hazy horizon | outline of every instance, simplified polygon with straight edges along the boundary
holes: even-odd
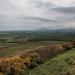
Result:
[[[9,31],[16,30],[34,30],[42,28],[55,29],[62,29],[75,28],[75,1],[73,0],[0,0],[0,31],[7,31],[11,30]]]

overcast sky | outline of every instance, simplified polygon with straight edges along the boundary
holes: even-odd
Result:
[[[27,30],[31,29],[46,28],[52,29],[61,28],[75,28],[75,0],[0,0],[0,30]]]

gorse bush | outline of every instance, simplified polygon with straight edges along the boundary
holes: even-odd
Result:
[[[55,44],[42,47],[39,47],[38,49],[31,51],[29,51],[23,54],[9,57],[6,57],[2,59],[0,59],[0,73],[4,73],[4,75],[26,75],[24,74],[28,75],[28,71],[31,69],[32,69],[41,64],[48,59],[63,53],[68,50],[70,50],[73,46],[74,45],[70,42],[66,42],[62,44],[56,44],[58,45]],[[69,60],[64,60],[67,61]]]
[[[73,44],[70,42],[66,42],[61,46],[63,46],[65,50],[69,50],[73,48]]]
[[[0,64],[0,72],[5,74],[6,75],[25,75],[22,73],[25,73],[27,69],[25,66],[23,69],[24,64],[23,66],[22,61],[18,60],[21,58],[17,57],[19,58],[13,57],[9,57],[11,58],[7,58],[1,61]],[[14,59],[13,60],[13,58],[14,58]],[[15,59],[16,59],[16,60],[15,61]]]

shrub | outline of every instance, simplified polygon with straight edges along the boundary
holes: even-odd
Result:
[[[72,42],[71,40],[71,44],[73,45],[74,48],[75,46],[75,40],[74,40]]]
[[[9,57],[11,58],[6,58],[0,62],[0,72],[3,73],[5,74],[3,75],[25,75],[26,74],[27,75],[26,72],[27,74],[27,70],[26,65],[25,67],[22,63],[22,61],[19,61],[20,57],[19,59],[15,57]],[[16,59],[16,60],[15,61],[15,59]]]
[[[63,46],[65,50],[69,50],[73,48],[73,44],[70,42],[66,42],[61,46]]]
[[[39,53],[30,53],[32,54],[28,54],[24,62],[25,65],[30,69],[32,69],[38,65],[38,61],[40,64],[40,58],[38,54]],[[21,55],[22,60],[23,59],[24,55],[23,57]]]

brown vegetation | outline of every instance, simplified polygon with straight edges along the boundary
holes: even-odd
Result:
[[[61,54],[66,51],[72,48],[73,46],[73,44],[69,42],[65,42],[64,44],[52,45],[41,47],[35,50],[26,52],[25,54],[18,55],[10,57],[8,57],[0,59],[0,73],[4,73],[6,75],[26,75],[24,74],[28,75],[27,74],[28,69],[32,69],[38,65],[42,63],[46,60],[55,56]]]
[[[73,48],[73,44],[70,42],[66,42],[61,46],[63,46],[65,50],[71,50],[69,49]]]

